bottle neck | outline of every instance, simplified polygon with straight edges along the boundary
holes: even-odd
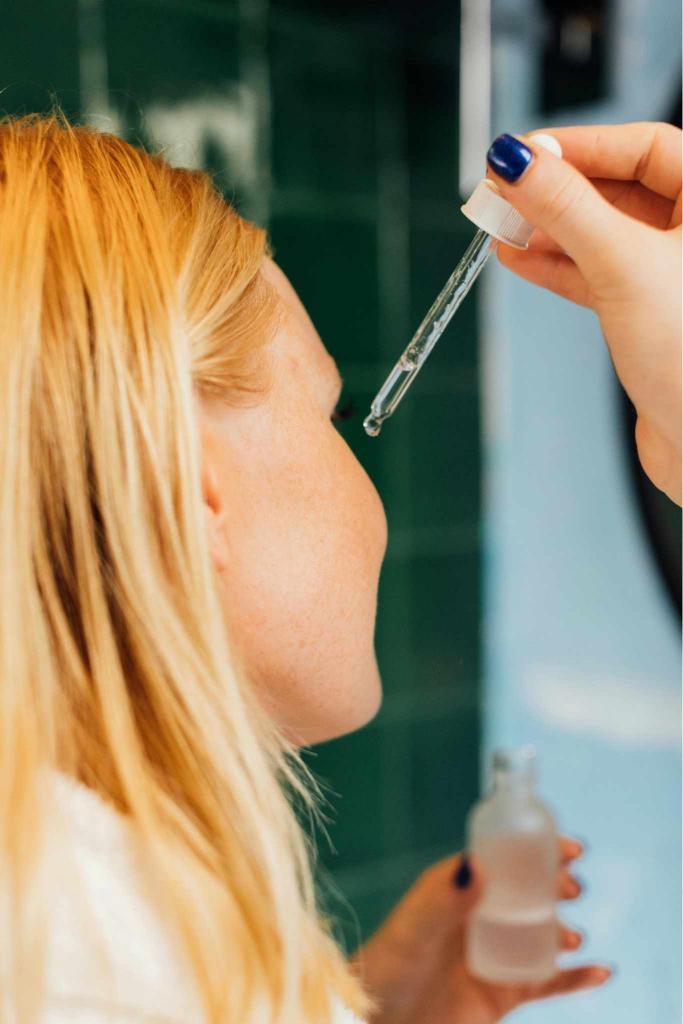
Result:
[[[534,795],[535,785],[535,777],[531,774],[493,770],[493,792],[495,795],[502,794],[513,797],[522,798],[529,798]]]
[[[530,744],[523,747],[500,749],[494,752],[492,760],[492,777],[493,791],[495,795],[504,794],[506,799],[513,798],[531,799],[534,793],[537,772],[535,748]]]

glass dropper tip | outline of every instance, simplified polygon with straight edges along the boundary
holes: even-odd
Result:
[[[378,417],[372,413],[367,416],[363,423],[364,430],[369,436],[374,437],[378,436],[381,430],[382,424],[384,417]]]

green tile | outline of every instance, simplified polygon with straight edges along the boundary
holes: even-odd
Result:
[[[324,25],[338,32],[350,31],[372,33],[381,37],[400,35],[405,43],[421,53],[422,59],[434,58],[434,50],[449,52],[448,48],[435,46],[437,42],[432,33],[448,33],[450,37],[457,39],[458,13],[459,4],[446,3],[441,1],[417,4],[412,0],[392,0],[390,15],[382,5],[369,5],[366,0],[270,0],[270,11],[275,14],[292,13],[298,15],[299,23],[311,22],[319,26]],[[416,48],[416,37],[421,34],[424,38]],[[212,0],[217,4],[223,0]]]
[[[443,844],[445,856],[450,851],[455,852],[463,846],[466,815],[477,794],[478,782],[480,732],[480,715],[476,705],[465,706],[448,716],[441,715],[430,721],[415,721],[412,728],[412,791],[414,832],[416,845],[436,847]]]
[[[481,623],[481,589],[479,551],[474,550],[456,554],[432,554],[414,557],[412,564],[414,660],[415,670],[413,687],[416,692],[456,692],[462,695],[476,694],[480,672]]]
[[[435,528],[442,531],[461,526],[477,526],[481,513],[480,478],[481,448],[479,394],[468,389],[459,390],[457,373],[452,379],[452,393],[434,395],[419,393],[415,396],[415,412],[411,419],[411,469],[413,484],[413,522],[417,529]],[[425,393],[431,387],[428,374],[439,375],[439,366],[426,366],[422,372],[426,377],[415,385],[416,390],[423,384]]]
[[[340,869],[366,860],[381,857],[383,850],[383,838],[381,829],[382,799],[381,747],[377,722],[373,721],[355,733],[317,745],[314,749],[315,756],[306,755],[307,762],[318,778],[324,781],[332,809],[325,812],[336,816],[335,822],[326,826],[336,852],[332,852],[323,836],[319,842],[320,858],[327,867]],[[329,786],[335,792],[329,794]]]
[[[329,910],[334,922],[333,930],[339,944],[348,958],[375,931],[388,915],[396,901],[394,893],[380,884],[365,891],[344,903],[340,900],[336,900],[330,904]]]
[[[456,62],[458,54],[457,41],[459,37],[460,3],[453,3],[446,0],[430,0],[426,3],[416,4],[410,0],[402,0],[400,5],[404,12],[403,21],[406,33],[406,49],[414,60],[424,64],[439,62],[451,66]]]
[[[358,918],[361,930],[362,941],[366,941],[370,936],[384,921],[397,901],[392,892],[383,887],[381,887],[373,891],[363,894],[354,900],[353,906]],[[346,945],[350,952],[354,951],[356,945]],[[347,941],[352,943],[353,935],[349,934]]]
[[[359,895],[353,902],[353,907],[358,917],[361,930],[361,942],[367,941],[374,932],[381,926],[404,894],[405,889],[394,886],[380,886],[375,890]],[[352,953],[358,946],[353,943],[353,934],[349,928],[346,948]]]
[[[240,79],[238,27],[230,23],[196,14],[191,5],[170,7],[162,0],[116,0],[105,5],[106,27],[110,88],[115,96],[120,91],[143,103],[153,100],[184,102],[205,92],[220,92],[221,87]]]
[[[382,783],[384,799],[382,825],[386,854],[395,864],[399,864],[413,852],[414,840],[410,787],[411,779],[411,746],[410,709],[407,701],[396,701],[394,693],[387,693],[384,704],[385,714],[378,715],[378,723],[382,729]]]
[[[217,186],[248,217],[253,190],[263,191],[261,156],[256,134],[260,97],[242,79],[240,25],[233,20],[209,16],[203,3],[199,12],[189,4],[168,6],[161,0],[119,0],[105,7],[110,101],[122,118],[128,139],[156,150],[162,147],[173,164],[200,166],[211,173]]]
[[[412,601],[412,566],[407,559],[398,560],[387,557],[382,569],[378,599],[378,613],[376,631],[376,650],[383,684],[384,700],[390,700],[393,694],[411,691],[414,676]]]
[[[348,956],[361,944],[366,933],[358,911],[361,904],[361,913],[366,914],[362,899],[351,899],[337,879],[337,872],[319,865],[315,877],[318,905],[325,917],[331,922],[335,938]],[[372,894],[368,892],[369,902],[372,902]]]
[[[442,198],[455,203],[458,193],[458,93],[457,34],[453,34],[452,60],[447,61],[424,59],[423,52],[409,51],[404,67],[406,138],[411,196],[431,200]]]
[[[174,0],[175,6],[186,7],[190,10],[197,11],[214,11],[219,15],[228,18],[238,17],[240,13],[240,0]],[[150,0],[145,0],[145,2],[150,2]]]
[[[376,186],[376,150],[374,100],[375,81],[374,52],[361,35],[321,31],[317,34],[308,33],[305,37],[292,33],[273,32],[270,39],[273,135],[272,139],[273,175],[277,187],[305,189],[321,193],[339,190],[349,193],[373,193]]]
[[[79,5],[77,0],[66,0],[58,4],[45,0],[28,0],[20,4],[4,4],[2,14],[2,35],[0,39],[0,112],[14,114],[45,112],[52,107],[52,93],[70,118],[78,115],[80,103],[79,90]]]
[[[273,216],[270,232],[276,260],[291,280],[327,348],[340,363],[343,372],[346,361],[371,362],[376,358],[378,327],[376,235],[375,224],[362,223],[322,216]]]
[[[349,22],[349,15],[355,18],[368,11],[367,0],[271,0],[273,9],[278,10],[293,11],[310,16],[316,23],[326,16],[332,14],[335,21],[343,23]]]

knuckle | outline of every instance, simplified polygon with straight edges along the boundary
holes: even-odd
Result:
[[[647,123],[647,128],[649,135],[649,141],[638,161],[634,172],[635,180],[642,181],[647,177],[651,166],[656,156],[662,149],[667,150],[671,147],[678,147],[680,140],[680,129],[664,122]]]

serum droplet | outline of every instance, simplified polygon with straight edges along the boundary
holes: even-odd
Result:
[[[363,425],[366,432],[369,436],[374,437],[378,436],[381,430],[382,422],[381,420],[370,414],[364,421]]]

